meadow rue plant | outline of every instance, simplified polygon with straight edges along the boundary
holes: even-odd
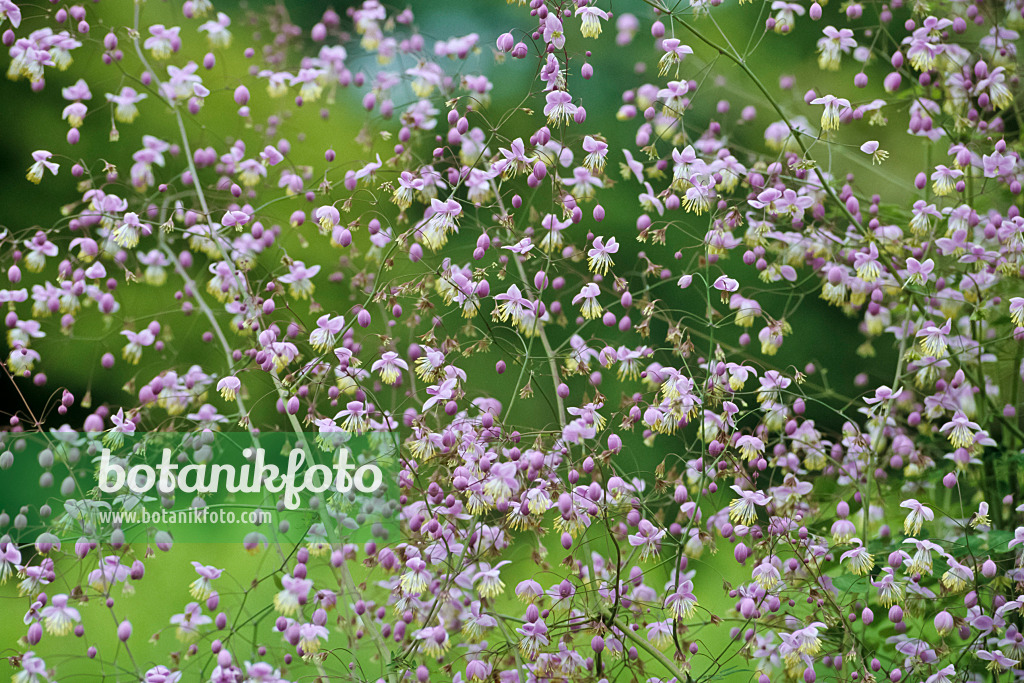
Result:
[[[0,0],[8,76],[68,131],[65,140],[40,136],[22,162],[26,179],[61,196],[60,218],[44,225],[5,222],[0,238],[7,351],[3,366],[10,409],[0,465],[11,482],[23,466],[40,492],[0,514],[4,650],[15,683],[68,680],[260,682],[311,680],[500,682],[588,681],[998,681],[1024,678],[1024,499],[1018,467],[1024,460],[1024,234],[1018,62],[1022,0],[843,3],[625,0],[519,0],[495,7],[486,34],[461,29],[457,9],[420,1],[407,8],[368,0],[294,22],[286,2],[229,9],[208,1],[77,4]],[[127,481],[133,463],[172,435],[186,463],[217,465],[215,436],[258,448],[272,435],[325,458],[354,438],[392,465],[390,499],[359,500],[350,487],[307,485],[300,518],[248,527],[227,552],[214,544],[175,543],[175,530],[124,522],[133,510],[174,506],[175,496]],[[807,91],[769,62],[801,40],[818,62]],[[255,505],[284,514],[300,503],[264,486]],[[430,13],[446,12],[445,37],[417,28]],[[197,490],[186,508],[222,505],[212,491]],[[96,351],[79,377],[70,346]],[[120,480],[96,480],[101,452]]]

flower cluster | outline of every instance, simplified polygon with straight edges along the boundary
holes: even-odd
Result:
[[[0,236],[7,343],[5,382],[20,403],[10,414],[0,468],[20,465],[23,433],[40,433],[59,445],[38,455],[41,487],[59,485],[66,515],[36,501],[0,518],[0,581],[18,584],[2,598],[26,625],[11,660],[15,683],[60,680],[76,635],[91,673],[148,681],[451,680],[462,683],[736,680],[946,682],[1024,677],[1024,505],[1018,468],[1024,454],[1020,385],[1024,380],[1024,231],[1018,61],[1024,2],[752,3],[573,0],[521,0],[490,9],[501,29],[436,38],[416,29],[417,16],[443,10],[431,2],[400,10],[368,0],[300,26],[281,2],[232,18],[206,0],[118,7],[0,1],[9,77],[34,92],[59,88],[66,140],[39,141],[26,180],[61,193],[62,218],[47,227],[7,226]],[[255,443],[268,431],[326,445],[361,436],[397,460],[392,532],[378,524],[358,543],[350,533],[370,517],[346,514],[337,487],[310,501],[301,543],[257,527],[238,546],[266,560],[250,577],[156,530],[136,544],[102,510],[129,512],[148,503],[128,486],[108,504],[88,484],[96,451],[152,432],[194,432],[197,461],[209,433],[236,432]],[[182,649],[167,653],[133,632],[131,593],[145,591],[156,549],[195,556],[178,605],[155,600]],[[816,87],[799,94],[795,77],[770,70],[771,55],[803,40],[818,49]],[[92,368],[75,375],[68,342],[87,342]]]

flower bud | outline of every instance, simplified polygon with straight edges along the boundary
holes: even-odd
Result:
[[[940,636],[944,636],[952,632],[954,625],[954,620],[951,614],[947,611],[943,610],[934,617],[934,626],[937,632]]]
[[[734,550],[734,557],[737,562],[741,564],[745,563],[750,554],[750,549],[742,542],[737,544],[736,548]]]
[[[607,442],[608,449],[614,453],[618,453],[621,449],[623,444],[621,439],[618,434],[613,434],[609,435]]]
[[[514,49],[515,43],[514,37],[511,33],[507,32],[498,37],[496,44],[497,49],[501,52],[509,52]]]
[[[993,560],[990,558],[983,563],[981,570],[982,575],[986,578],[990,578],[994,577],[997,573],[997,567]]]

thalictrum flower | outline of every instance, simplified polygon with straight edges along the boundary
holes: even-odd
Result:
[[[198,600],[204,600],[208,598],[212,592],[212,581],[220,577],[223,570],[209,565],[205,565],[193,560],[192,565],[199,576],[190,585],[190,594]]]
[[[39,184],[43,176],[45,170],[49,170],[55,177],[60,169],[58,164],[49,160],[53,155],[49,152],[45,150],[38,150],[32,153],[33,163],[28,170],[26,178],[35,184]]]
[[[581,290],[572,300],[573,305],[581,304],[581,313],[584,318],[589,319],[600,317],[602,313],[602,306],[598,303],[597,298],[600,293],[600,288],[595,283],[587,283]]]
[[[853,31],[845,28],[837,29],[832,26],[828,26],[823,29],[824,37],[816,41],[819,53],[818,61],[819,67],[824,70],[837,71],[840,65],[842,55],[850,53],[851,49],[857,46]]]
[[[886,160],[889,156],[888,152],[880,148],[878,141],[873,140],[863,143],[860,147],[860,151],[866,154],[871,155],[873,164],[880,164]]]
[[[581,17],[581,32],[584,37],[593,38],[597,38],[600,34],[602,30],[601,20],[609,20],[609,14],[593,5],[589,5],[576,8],[575,16]]]
[[[619,246],[614,237],[607,238],[606,242],[604,237],[599,236],[594,239],[593,246],[588,252],[588,266],[591,271],[597,273],[604,275],[615,264],[611,257],[619,251]]]
[[[47,632],[57,636],[65,635],[73,629],[74,624],[81,621],[80,613],[74,608],[68,605],[69,596],[65,594],[56,594],[50,599],[50,603],[41,609],[41,614],[44,619]]]
[[[861,540],[857,538],[850,539],[855,543],[857,547],[843,553],[840,559],[843,562],[848,562],[851,570],[854,574],[861,575],[868,574],[874,566],[874,560],[871,554],[863,544]]]
[[[974,571],[959,562],[951,556],[947,555],[946,558],[948,569],[941,577],[941,582],[944,587],[952,592],[959,592],[965,588],[968,584],[974,580]]]
[[[659,76],[663,76],[674,68],[678,71],[678,68],[685,56],[693,54],[693,50],[688,45],[682,44],[680,40],[673,38],[669,38],[662,41],[661,45],[665,53],[659,60]]]
[[[666,533],[664,529],[659,529],[646,519],[641,519],[638,525],[637,533],[628,535],[628,541],[631,546],[640,548],[639,559],[642,561],[651,556],[656,556],[660,551],[660,542]]]
[[[932,521],[934,518],[934,512],[930,509],[915,499],[909,499],[900,504],[900,507],[910,510],[904,521],[904,532],[909,536],[916,536],[920,531],[922,526],[925,521]]]
[[[170,616],[170,623],[177,626],[176,634],[179,639],[185,642],[189,642],[199,636],[198,627],[204,625],[212,623],[213,619],[209,616],[204,614],[198,602],[189,602],[182,613]]]
[[[401,370],[408,370],[408,365],[396,352],[388,351],[382,354],[380,358],[373,363],[371,367],[371,371],[380,373],[381,380],[384,384],[391,385],[397,384],[401,376]]]
[[[181,46],[181,40],[179,36],[180,31],[180,27],[174,27],[168,28],[161,24],[154,24],[148,28],[151,35],[144,42],[143,47],[152,51],[153,57],[157,59],[166,59],[173,53],[178,51]]]
[[[736,523],[748,526],[757,518],[756,506],[765,506],[771,501],[771,497],[765,495],[760,491],[750,491],[742,489],[736,485],[729,487],[740,496],[731,501],[729,507],[729,519]]]
[[[1011,297],[1009,307],[1010,316],[1013,324],[1019,327],[1024,327],[1024,297]]]
[[[544,115],[548,117],[548,124],[554,126],[560,126],[564,125],[570,121],[576,113],[578,107],[572,103],[572,96],[567,92],[563,90],[553,90],[546,95],[546,103],[543,109]]]
[[[316,289],[311,279],[319,273],[321,266],[315,265],[307,268],[303,261],[296,261],[288,265],[289,270],[288,274],[280,277],[278,281],[289,285],[289,292],[292,297],[298,299],[308,299]]]

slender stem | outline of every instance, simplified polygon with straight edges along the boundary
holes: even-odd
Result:
[[[173,102],[167,98],[163,97],[176,119],[187,162],[195,190],[204,214],[209,217],[210,211],[203,190],[199,183],[197,170],[195,166],[191,149],[179,107]],[[157,86],[157,91],[162,94],[162,82],[147,59],[139,44],[140,26],[140,12],[141,0],[135,0],[134,7],[134,20],[132,40],[136,53],[146,70],[150,74]]]
[[[676,665],[672,660],[646,640],[636,635],[628,625],[623,622],[618,618],[613,618],[612,622],[626,637],[665,667],[678,681],[683,682],[690,680],[690,676]]]
[[[531,284],[528,280],[525,270],[517,254],[513,253],[511,259],[515,264],[518,274],[530,301],[535,307],[535,330],[541,341],[548,359],[548,364],[555,390],[555,395],[557,403],[559,424],[563,429],[566,425],[566,412],[563,399],[558,392],[559,374],[555,354],[546,333],[545,327],[540,320],[539,310],[537,310],[541,300],[533,298]],[[502,213],[508,213],[501,197],[500,190],[491,183]]]
[[[198,285],[188,273],[172,250],[163,241],[161,236],[160,248],[172,263],[176,272],[182,277],[186,284],[192,291],[193,297],[200,310],[208,320],[221,348],[224,352],[229,372],[234,363],[233,352],[219,324],[213,311],[199,291]],[[245,426],[255,439],[256,433],[250,422],[247,410],[240,391],[235,393],[235,401],[240,413],[239,418],[239,426]]]

